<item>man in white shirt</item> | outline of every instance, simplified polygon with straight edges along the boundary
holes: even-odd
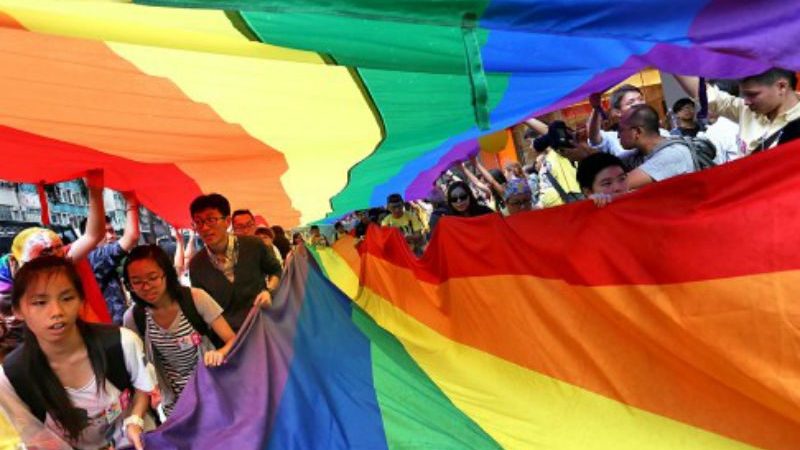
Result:
[[[625,149],[621,144],[617,131],[607,131],[601,129],[602,118],[599,113],[601,97],[600,92],[590,95],[589,101],[593,108],[587,121],[589,144],[596,150],[614,155],[624,160],[630,159],[635,154],[636,150]],[[611,119],[618,120],[632,107],[646,103],[642,91],[633,85],[625,84],[613,91],[611,95],[611,107],[609,114]],[[665,137],[669,136],[669,131],[659,128],[659,134]]]

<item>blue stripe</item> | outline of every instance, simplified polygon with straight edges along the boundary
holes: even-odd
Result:
[[[378,450],[387,448],[382,419],[373,382],[370,343],[351,320],[351,301],[320,274],[319,269],[310,264],[305,290],[305,297],[298,321],[294,344],[294,357],[267,449],[351,449]]]

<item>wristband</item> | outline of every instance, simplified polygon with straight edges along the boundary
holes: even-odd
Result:
[[[135,425],[141,428],[142,429],[144,429],[144,421],[142,417],[138,415],[134,414],[133,414],[129,416],[123,421],[123,427],[126,428],[130,425]]]

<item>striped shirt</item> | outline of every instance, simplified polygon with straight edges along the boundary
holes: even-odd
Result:
[[[172,390],[175,394],[175,400],[179,397],[198,363],[200,352],[201,335],[196,332],[180,308],[173,322],[168,329],[163,328],[155,322],[149,310],[147,310],[147,330],[150,340],[155,351],[155,356],[164,369],[164,375]],[[168,417],[174,408],[175,402],[163,405],[165,413]]]

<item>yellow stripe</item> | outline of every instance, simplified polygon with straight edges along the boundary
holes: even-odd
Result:
[[[396,336],[419,365],[455,404],[506,449],[529,449],[538,448],[572,450],[585,449],[607,450],[749,449],[753,447],[701,429],[641,410],[518,366],[491,355],[454,342],[431,330],[395,307],[365,287],[356,301],[380,325]]]
[[[637,449],[748,449],[754,447],[692,426],[636,408],[527,369],[471,347],[454,342],[416,320],[368,288],[358,291],[358,278],[348,264],[333,251],[326,251],[320,256],[329,276],[347,294],[358,292],[358,297],[350,296],[380,325],[396,336],[419,365],[455,404],[504,447],[510,449],[607,449],[612,450]]]
[[[331,210],[328,200],[345,186],[349,169],[372,152],[381,139],[380,129],[367,103],[345,67],[340,67],[207,54],[111,43],[111,49],[147,74],[170,79],[191,99],[207,104],[227,122],[240,124],[248,134],[283,153],[289,166],[281,181],[295,208],[301,212],[301,222],[319,219]],[[235,205],[240,207],[269,209],[269,205]],[[250,188],[259,189],[256,183]]]
[[[357,297],[359,286],[359,281],[358,277],[344,259],[339,256],[333,248],[317,248],[316,251],[320,258],[322,264],[330,280],[351,299]]]
[[[0,11],[7,13],[30,31],[87,39],[235,55],[310,63],[325,64],[316,53],[296,50],[250,41],[235,29],[222,11],[214,10],[151,7],[110,0],[81,1],[53,0],[0,0]]]

